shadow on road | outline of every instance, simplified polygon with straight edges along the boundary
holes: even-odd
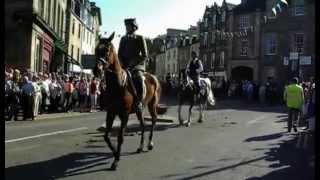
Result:
[[[282,137],[283,135],[283,133],[277,133],[273,134],[267,135],[252,137],[245,140],[244,141],[244,142],[259,141],[265,141],[277,139]]]
[[[44,161],[15,166],[6,168],[5,171],[5,179],[11,180],[26,179],[32,179],[51,180],[60,178],[65,177],[78,175],[83,174],[87,174],[102,171],[108,170],[107,164],[108,164],[107,160],[113,157],[111,153],[85,152],[83,153],[73,153],[62,156],[57,158]]]
[[[275,169],[269,173],[260,177],[252,177],[246,180],[282,180],[286,179],[295,180],[314,180],[314,165],[312,165],[312,161],[314,164],[314,157],[313,144],[312,139],[308,147],[305,149],[296,146],[299,137],[295,137],[291,139],[283,142],[279,144],[280,146],[276,148],[272,148],[267,152],[265,153],[267,157],[265,160],[273,163],[268,167]]]
[[[245,180],[284,180],[288,179],[293,180],[314,180],[314,161],[315,157],[313,149],[313,140],[309,141],[307,148],[305,149],[296,146],[299,137],[292,137],[291,139],[285,140],[280,141],[275,148],[256,148],[252,150],[257,151],[266,151],[263,156],[253,159],[245,161],[235,164],[223,167],[210,170],[200,173],[193,175],[188,175],[190,170],[185,173],[180,173],[165,175],[161,177],[161,179],[172,178],[179,180],[188,180],[197,179],[203,177],[210,179],[215,179],[213,178],[208,178],[208,176],[224,171],[251,164],[252,163],[260,161],[265,161],[269,164],[268,167],[272,169],[269,173],[260,177],[249,177]],[[278,138],[282,134],[272,134],[271,136],[267,136],[253,137],[259,140],[272,138],[270,139]],[[200,169],[211,168],[207,164],[202,166],[197,166],[191,169]],[[275,144],[271,145],[274,146]]]

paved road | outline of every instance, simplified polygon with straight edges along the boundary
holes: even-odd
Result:
[[[199,179],[236,180],[248,179],[252,180],[261,179],[271,179],[275,180],[292,179],[302,180],[312,179],[313,168],[309,166],[309,151],[295,148],[297,139],[295,135],[286,133],[285,124],[286,115],[281,107],[262,107],[255,105],[248,105],[235,101],[220,102],[214,109],[207,111],[205,123],[199,124],[194,120],[190,128],[177,126],[177,122],[171,123],[159,123],[156,130],[154,139],[155,147],[153,151],[136,154],[135,152],[139,142],[139,135],[134,133],[137,129],[137,121],[134,117],[130,120],[129,133],[125,138],[120,166],[117,171],[108,171],[112,161],[110,151],[106,146],[101,133],[95,130],[103,123],[105,114],[103,112],[80,116],[65,118],[48,119],[31,122],[21,122],[7,123],[5,129],[5,156],[6,180],[25,179],[66,179],[71,180],[86,179],[90,180],[99,179],[129,179],[176,179],[180,180]],[[172,103],[168,111],[169,115],[176,116],[177,107]]]

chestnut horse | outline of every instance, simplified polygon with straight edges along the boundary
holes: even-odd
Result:
[[[126,70],[122,68],[122,67],[115,49],[111,41],[114,39],[114,33],[108,38],[101,39],[96,49],[96,57],[104,63],[103,68],[105,81],[107,85],[107,92],[108,90],[106,101],[107,105],[106,130],[104,136],[105,141],[111,150],[115,159],[111,166],[111,170],[116,170],[120,159],[121,147],[124,137],[124,133],[128,120],[130,114],[135,113],[140,123],[141,131],[141,136],[140,145],[136,152],[139,153],[143,151],[144,145],[144,138],[145,124],[143,115],[143,111],[141,112],[134,110],[135,96],[134,91],[128,78],[128,74]],[[153,133],[157,118],[157,109],[160,98],[160,85],[156,77],[148,73],[144,73],[145,93],[144,92],[143,104],[148,106],[148,110],[151,116],[152,123],[149,137],[148,150],[153,150],[153,145],[152,139],[153,137]],[[110,140],[109,133],[111,132],[114,120],[116,116],[120,116],[121,124],[117,139],[118,139],[117,150]]]

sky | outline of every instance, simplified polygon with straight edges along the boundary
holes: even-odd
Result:
[[[109,36],[113,31],[118,35],[114,38],[113,43],[117,49],[120,40],[120,36],[124,35],[125,33],[124,19],[129,18],[136,18],[139,28],[136,33],[149,38],[154,38],[159,35],[165,34],[167,28],[188,29],[192,25],[196,25],[198,21],[202,18],[206,5],[212,6],[215,2],[220,6],[223,0],[89,0],[95,3],[101,9],[102,23],[101,31],[103,36]],[[227,0],[228,3],[239,4],[242,0]]]

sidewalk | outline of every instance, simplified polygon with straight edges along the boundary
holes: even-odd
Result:
[[[39,115],[34,118],[34,121],[43,120],[52,119],[67,118],[81,116],[86,116],[91,115],[95,113],[107,113],[103,111],[99,111],[97,112],[92,112],[94,113],[86,112],[81,112],[83,113],[77,112],[72,112],[66,113],[68,112],[54,113],[47,113]],[[12,120],[10,121],[5,121],[5,123],[11,123],[16,121]],[[29,121],[33,121],[30,119],[26,120]],[[22,120],[15,120],[18,121],[24,121]]]

